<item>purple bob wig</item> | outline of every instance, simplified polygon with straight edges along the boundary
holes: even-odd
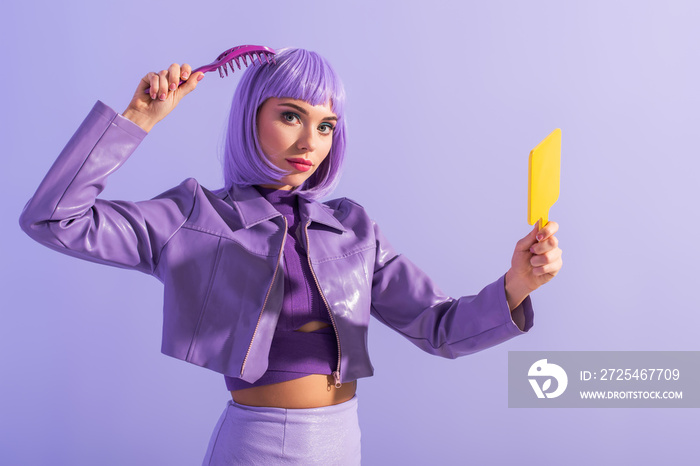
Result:
[[[311,105],[322,105],[330,101],[332,110],[337,116],[330,153],[317,169],[295,192],[305,197],[316,199],[326,196],[333,190],[339,181],[346,145],[346,125],[344,115],[345,91],[340,79],[326,60],[316,53],[302,49],[287,48],[279,50],[275,57],[276,64],[268,63],[247,67],[236,89],[231,107],[224,151],[224,178],[227,189],[234,185],[249,185],[274,184],[283,176],[289,173],[274,166],[267,160],[259,144],[256,121],[259,108],[269,97],[300,99]]]

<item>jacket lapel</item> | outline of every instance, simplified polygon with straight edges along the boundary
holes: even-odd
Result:
[[[300,213],[303,219],[310,219],[314,222],[318,223],[342,232],[346,231],[345,227],[340,222],[333,214],[334,212],[331,208],[324,204],[301,197],[299,199],[299,205]]]
[[[245,228],[247,229],[262,222],[282,215],[263,197],[262,197],[254,187],[250,186],[234,185],[227,193],[224,189],[218,193],[223,197],[228,194],[233,205],[238,213]]]

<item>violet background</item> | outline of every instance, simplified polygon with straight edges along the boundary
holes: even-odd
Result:
[[[2,112],[1,215],[8,223],[2,234],[0,357],[0,465],[46,465],[200,464],[213,427],[228,397],[221,375],[160,355],[161,289],[158,281],[140,274],[79,261],[40,247],[21,232],[16,219],[47,169],[97,99],[123,112],[141,75],[176,61],[204,65],[228,47],[243,43],[306,47],[326,55],[343,78],[349,95],[350,145],[345,174],[336,195],[354,198],[365,206],[397,248],[422,267],[451,295],[472,294],[507,270],[514,242],[530,230],[526,222],[527,157],[530,149],[557,126],[563,129],[561,197],[549,216],[559,222],[565,267],[554,281],[533,295],[537,321],[530,333],[484,352],[453,361],[431,357],[374,321],[369,336],[376,375],[359,383],[364,464],[697,464],[697,411],[689,409],[507,409],[507,352],[521,350],[698,350],[697,266],[700,256],[698,241],[698,96],[700,3],[691,1],[505,1],[203,2],[119,1],[6,2],[0,20]],[[112,177],[104,197],[139,200],[152,197],[191,175],[210,188],[222,185],[218,156],[228,107],[238,76],[223,80],[210,73],[180,107],[149,135],[132,159]]]

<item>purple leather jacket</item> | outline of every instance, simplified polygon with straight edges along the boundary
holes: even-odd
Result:
[[[108,175],[124,163],[147,133],[99,101],[65,147],[21,215],[21,227],[34,239],[56,250],[83,259],[141,271],[155,276],[165,285],[162,353],[250,382],[257,380],[266,370],[271,341],[282,304],[283,282],[281,262],[286,229],[285,220],[253,187],[234,186],[231,190],[208,191],[191,178],[153,199],[141,202],[109,201],[97,199]],[[450,358],[473,353],[523,333],[514,323],[505,298],[503,276],[476,295],[453,299],[443,294],[419,268],[395,252],[361,206],[345,198],[322,203],[301,198],[300,209],[304,227],[301,235],[317,285],[329,309],[339,345],[336,381],[345,382],[373,374],[367,348],[368,322],[371,314],[425,351]],[[524,322],[525,332],[532,326],[532,310],[529,298],[515,311]]]

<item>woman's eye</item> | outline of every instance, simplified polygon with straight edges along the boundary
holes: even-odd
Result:
[[[332,133],[334,129],[333,125],[332,125],[328,123],[324,123],[319,127],[319,131],[323,134],[328,134]]]
[[[292,112],[283,112],[282,117],[286,122],[293,123],[300,120],[299,116],[296,114]]]

